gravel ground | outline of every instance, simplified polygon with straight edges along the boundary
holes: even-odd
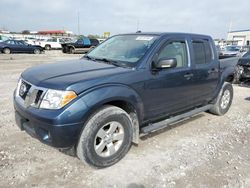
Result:
[[[77,158],[66,155],[53,148],[47,146],[32,138],[27,134],[19,130],[14,121],[14,111],[12,103],[12,94],[20,74],[24,69],[38,64],[49,63],[57,60],[76,59],[81,55],[66,55],[56,51],[52,51],[45,54],[37,55],[28,54],[8,55],[0,54],[0,174],[0,187],[44,187],[48,188],[61,187],[125,187],[132,188],[155,187],[230,187],[234,188],[241,187],[250,187],[250,87],[234,86],[235,97],[230,111],[223,117],[215,116],[207,113],[203,113],[193,118],[165,129],[146,136],[142,137],[138,146],[133,146],[125,158],[115,165],[106,169],[98,170],[93,169],[81,163]]]

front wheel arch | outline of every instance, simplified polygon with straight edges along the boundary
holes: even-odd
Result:
[[[124,157],[129,150],[131,146],[132,140],[132,124],[131,120],[129,116],[125,111],[120,108],[110,105],[106,105],[101,108],[91,115],[85,123],[77,144],[76,149],[77,156],[82,160],[80,161],[86,162],[90,165],[97,168],[102,168],[110,166],[116,163]],[[95,143],[96,137],[98,133],[102,126],[109,122],[114,122],[112,121],[121,122],[121,124],[125,130],[122,146],[112,154],[106,157],[98,156],[98,152],[95,152],[95,145],[92,145]],[[102,148],[102,150],[106,148]],[[106,137],[101,137],[104,138]],[[114,143],[115,145],[115,140]]]

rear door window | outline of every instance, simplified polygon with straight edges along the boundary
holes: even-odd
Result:
[[[194,40],[193,42],[192,40],[194,54],[194,58],[195,64],[206,64],[211,62],[212,60],[212,52],[211,47],[209,41],[203,40]]]

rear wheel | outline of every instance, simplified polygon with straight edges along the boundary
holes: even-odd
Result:
[[[34,49],[34,54],[40,54],[41,53],[40,49]]]
[[[131,146],[132,140],[132,124],[131,120],[129,116],[125,111],[120,108],[113,106],[105,106],[93,114],[86,124],[83,130],[78,143],[77,148],[77,155],[82,161],[86,162],[91,165],[98,168],[102,168],[110,166],[122,159],[129,150]]]
[[[4,48],[3,51],[4,54],[10,54],[11,52],[12,51],[8,48]]]
[[[49,45],[45,45],[45,50],[51,50],[51,46]]]
[[[233,88],[231,84],[229,83],[225,83],[217,99],[217,101],[214,105],[209,111],[214,114],[217,115],[221,115],[219,116],[226,114],[229,109],[232,103],[233,95]]]

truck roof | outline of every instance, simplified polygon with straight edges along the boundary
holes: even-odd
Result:
[[[211,36],[200,34],[190,33],[174,32],[138,32],[136,33],[132,33],[120,34],[123,35],[149,35],[164,36],[172,35],[179,36],[187,36],[200,37],[211,38]]]

